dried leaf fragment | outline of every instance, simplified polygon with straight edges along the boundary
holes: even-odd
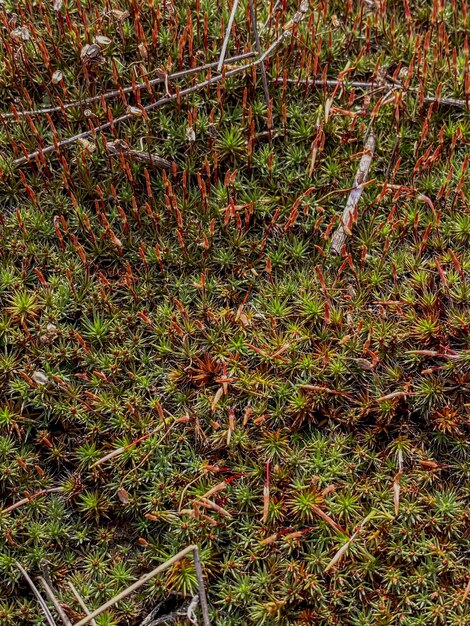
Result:
[[[196,135],[194,130],[193,127],[188,127],[186,134],[186,139],[188,143],[194,143],[196,140]]]
[[[117,490],[117,494],[119,499],[122,504],[128,504],[129,502],[129,494],[125,488],[120,486]]]
[[[112,9],[109,13],[110,15],[120,22],[122,22],[129,17],[129,13],[126,9],[126,11],[122,11],[117,9]]]
[[[95,37],[95,43],[99,45],[100,46],[106,47],[112,43],[112,40],[108,37],[100,35],[99,35]]]
[[[17,28],[12,31],[11,32],[11,36],[13,40],[18,41],[28,41],[31,37],[30,31],[29,30],[26,26],[22,26]]]
[[[91,44],[87,44],[83,46],[80,52],[80,58],[84,64],[96,62],[99,63],[103,61],[103,58],[101,52],[101,47],[96,43]]]
[[[77,142],[83,148],[91,152],[95,151],[96,147],[96,145],[92,142],[84,138],[80,138]]]
[[[143,115],[143,110],[138,107],[132,106],[128,106],[126,110],[126,113],[135,117],[142,117]]]
[[[52,76],[51,82],[54,84],[57,84],[61,82],[63,79],[63,75],[61,71],[59,70],[55,70]]]
[[[39,385],[45,385],[49,382],[49,378],[47,376],[43,371],[39,370],[38,370],[33,373],[31,377],[33,381]]]

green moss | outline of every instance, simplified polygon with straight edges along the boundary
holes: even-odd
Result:
[[[48,560],[55,587],[74,622],[84,615],[66,582],[70,581],[93,609],[190,543],[200,545],[213,623],[220,625],[389,624],[468,625],[469,392],[470,388],[469,323],[468,110],[463,106],[421,102],[420,95],[463,99],[467,79],[465,11],[419,2],[385,7],[334,1],[313,6],[292,37],[266,62],[271,106],[263,98],[259,69],[244,73],[120,123],[96,138],[90,136],[18,168],[14,159],[125,114],[129,107],[147,106],[164,95],[164,83],[133,93],[19,120],[4,118],[0,130],[0,486],[2,510],[27,497],[26,504],[0,515],[0,625],[45,623],[15,564],[17,559],[37,578],[42,558]],[[222,2],[102,3],[21,3],[2,7],[3,40],[0,85],[4,113],[59,106],[169,73],[218,60],[230,7]],[[193,562],[187,558],[100,617],[99,625],[135,624],[158,603],[171,597],[177,606],[197,589]],[[328,247],[351,188],[370,124],[378,136],[371,171],[346,248],[347,257],[333,258]],[[257,7],[263,49],[267,49],[297,8],[292,2],[269,22],[269,2]],[[107,155],[105,143],[120,138],[133,150],[173,160],[177,167],[166,173],[140,159]],[[253,48],[245,1],[239,8],[226,57]],[[351,82],[410,81],[406,90],[352,90]],[[283,84],[283,78],[336,79],[343,71],[344,87]],[[103,37],[99,58],[84,63],[79,52],[96,37]],[[207,78],[201,73],[168,82],[171,94]],[[348,548],[335,567],[325,570],[343,545]],[[206,507],[198,501],[221,482]]]

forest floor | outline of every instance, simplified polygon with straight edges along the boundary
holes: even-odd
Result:
[[[470,108],[469,9],[465,0],[345,0],[239,2],[228,30],[232,4],[221,0],[4,0],[0,7],[0,602],[0,625],[61,623],[53,604],[47,618],[24,575],[26,571],[44,596],[39,577],[48,575],[66,621],[76,624],[86,616],[77,595],[91,612],[187,546],[198,545],[212,625],[466,626],[470,625],[470,441],[470,236],[469,181]],[[97,617],[96,626],[137,625],[153,610],[146,624],[189,623],[185,612],[199,585],[190,553]],[[202,625],[200,607],[188,615]]]

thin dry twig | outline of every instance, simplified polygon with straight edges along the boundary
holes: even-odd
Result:
[[[163,424],[159,424],[159,426],[148,433],[136,439],[129,444],[120,447],[112,451],[99,459],[93,463],[90,467],[90,469],[103,464],[108,461],[115,458],[133,447],[138,444],[144,441],[156,433],[163,428]]]
[[[56,596],[55,592],[54,587],[51,580],[48,566],[46,560],[42,560],[40,565],[43,575],[39,580],[44,589],[45,592],[54,606],[58,614],[66,626],[72,626],[72,623],[69,619],[62,607]]]
[[[78,134],[61,141],[54,145],[50,145],[13,161],[13,166],[19,166],[37,157],[41,154],[45,154],[56,151],[81,139],[84,139],[117,125],[132,118],[134,114],[128,113],[115,119],[111,122],[107,122],[90,130]],[[147,112],[160,107],[181,97],[191,94],[217,82],[219,82],[224,78],[221,74],[191,87],[182,90],[177,94],[172,94],[144,107]],[[251,64],[244,65],[243,67],[232,70],[226,73],[224,77],[235,75],[260,62],[261,61],[257,60]]]
[[[178,93],[169,95],[161,99],[142,108],[147,112],[158,108],[170,102],[200,90],[225,79],[239,74],[254,66],[261,64],[267,58],[272,55],[275,51],[284,41],[290,37],[295,26],[302,20],[306,13],[308,8],[308,2],[304,0],[299,9],[289,23],[284,28],[282,33],[261,56],[252,62],[206,80],[191,87],[182,90]],[[13,161],[13,166],[18,166],[30,161],[41,155],[60,150],[63,147],[90,136],[95,135],[133,117],[133,113],[128,113],[115,119],[111,122],[107,122],[99,126],[38,150]]]
[[[399,88],[403,87],[398,83],[382,83],[379,81],[375,82],[369,81],[353,81],[334,79],[309,79],[283,78],[279,77],[275,79],[275,83],[282,83],[293,84],[310,87],[310,86],[325,87],[337,87],[365,89],[367,90],[372,89],[387,89],[393,86]]]
[[[198,583],[199,593],[199,599],[202,613],[203,617],[203,622],[204,626],[210,626],[210,621],[209,616],[207,599],[205,591],[204,581],[203,574],[198,547],[194,545],[193,555],[195,567],[196,575]],[[188,607],[188,616],[189,618],[190,612]]]
[[[469,104],[466,100],[450,98],[443,98],[434,96],[425,96],[423,100],[424,103],[429,104],[435,103],[439,105],[462,108],[468,108]]]
[[[67,616],[64,611],[53,590],[44,577],[39,577],[39,581],[52,604],[65,625],[66,626],[72,626],[72,623]]]
[[[16,117],[35,116],[58,112],[62,112],[71,108],[85,107],[97,102],[118,97],[123,93],[133,93],[165,82],[169,82],[192,75],[196,73],[217,67],[218,61],[210,63],[174,73],[143,82],[117,90],[112,90],[80,100],[71,102],[56,106],[25,111],[18,111],[16,113],[0,113],[0,117],[4,119],[15,119]],[[246,53],[225,59],[225,64],[231,64],[254,57],[256,53],[251,51]]]
[[[63,491],[63,487],[55,487],[53,488],[44,489],[36,493],[22,499],[0,511],[0,515],[6,514],[24,505],[29,503],[33,500],[39,497],[47,494],[59,492]]]
[[[349,196],[341,219],[341,223],[333,234],[330,249],[330,253],[334,256],[339,256],[347,235],[350,234],[351,227],[354,222],[358,204],[364,188],[374,153],[375,149],[375,135],[372,129],[365,143],[363,156],[361,158],[357,172],[353,184],[353,189]]]
[[[76,599],[87,616],[91,616],[91,613],[75,587],[72,582],[68,581],[68,585]],[[96,620],[92,619],[91,618],[90,622],[93,626],[97,626]]]
[[[235,16],[238,6],[239,0],[234,0],[229,20],[225,34],[223,43],[217,67],[217,71],[221,72],[224,62],[226,51],[230,37],[231,32]]]
[[[172,167],[172,163],[166,159],[155,154],[131,149],[129,147],[125,141],[119,139],[112,142],[106,142],[106,149],[109,154],[114,155],[122,154],[132,160],[144,163],[148,165],[151,165],[161,169],[170,170]]]
[[[84,626],[92,621],[96,617],[122,600],[138,589],[156,575],[164,571],[191,552],[195,553],[198,547],[194,545],[190,545],[163,563],[153,570],[144,575],[134,583],[106,602],[84,618],[75,624],[75,626]],[[204,625],[211,626],[208,622]]]
[[[16,562],[15,565],[20,571],[30,587],[38,601],[49,625],[50,626],[57,626],[55,621],[45,601],[27,572],[19,562]]]
[[[262,56],[262,52],[259,34],[257,24],[257,19],[256,12],[254,4],[254,0],[249,0],[249,7],[252,26],[254,32],[255,42],[256,47],[258,56],[261,57]],[[263,88],[266,104],[269,108],[270,102],[270,97],[268,83],[267,79],[266,70],[263,62],[260,66],[260,70],[262,79]]]
[[[345,88],[349,88],[383,90],[391,88],[405,90],[402,84],[397,82],[390,82],[382,83],[379,81],[353,81],[334,79],[319,79],[283,78],[279,77],[275,79],[276,84],[285,82],[289,84],[304,85],[308,87],[312,86],[325,87],[323,86],[334,87],[341,86]],[[435,103],[439,105],[462,108],[468,108],[469,104],[466,100],[460,99],[432,96],[425,96],[422,103],[431,104]],[[415,94],[419,92],[419,88],[410,88],[405,91]]]

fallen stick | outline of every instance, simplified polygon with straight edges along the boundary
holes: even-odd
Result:
[[[427,104],[437,103],[439,105],[449,106],[453,106],[461,108],[469,108],[469,103],[465,100],[450,98],[445,98],[429,96],[425,96],[423,101]]]
[[[309,87],[312,86],[325,87],[323,86],[334,87],[341,86],[347,88],[370,89],[379,89],[384,90],[394,86],[398,88],[402,88],[401,84],[393,84],[368,81],[369,82],[361,81],[353,81],[334,79],[304,79],[288,78],[284,79],[279,77],[275,79],[275,83],[280,83],[295,84]]]
[[[346,236],[350,234],[352,225],[356,220],[355,215],[358,203],[362,194],[367,178],[375,149],[375,133],[371,130],[364,147],[364,153],[360,161],[353,185],[353,189],[349,196],[341,219],[341,223],[333,234],[330,249],[330,253],[334,256],[339,256],[346,239]]]
[[[45,578],[39,576],[39,580],[46,594],[53,605],[56,611],[62,620],[65,626],[72,626],[72,623],[67,616],[55,595],[53,590]]]
[[[127,113],[115,119],[111,122],[107,122],[94,128],[68,138],[57,143],[35,151],[12,162],[14,166],[18,166],[30,161],[41,154],[45,154],[56,151],[81,139],[87,138],[93,135],[108,129],[120,123],[129,120],[135,116],[131,113]],[[223,80],[224,75],[219,75],[190,87],[182,90],[177,94],[166,96],[151,104],[144,107],[147,112],[158,108],[181,97],[188,95]],[[264,57],[253,62],[225,73],[225,78],[238,74],[263,61]],[[278,41],[282,41],[285,37],[281,37]]]
[[[376,399],[377,403],[383,402],[397,398],[403,398],[416,395],[412,392],[400,391],[395,391],[397,392],[392,392]]]
[[[310,391],[314,392],[319,393],[323,392],[332,395],[337,395],[348,398],[352,399],[353,397],[352,395],[347,393],[334,390],[324,386],[318,385],[303,384],[299,387],[306,391]]]
[[[210,626],[210,621],[209,617],[208,606],[204,583],[203,574],[200,558],[198,547],[194,545],[193,555],[195,567],[196,575],[198,583],[199,593],[199,600],[203,617],[203,622],[204,626]],[[188,618],[190,618],[190,608],[192,605],[192,601],[187,613]]]
[[[293,18],[284,29],[282,33],[261,56],[252,62],[206,80],[198,84],[162,98],[155,102],[148,105],[142,108],[147,112],[158,108],[168,103],[195,92],[228,78],[244,72],[251,67],[256,66],[264,62],[266,58],[272,55],[283,42],[290,37],[295,26],[300,23],[307,11],[308,7],[308,1],[304,0]],[[56,143],[40,149],[13,161],[13,166],[18,166],[30,161],[40,155],[44,155],[50,152],[58,151],[62,147],[69,145],[81,139],[84,139],[110,128],[121,122],[126,121],[134,117],[133,113],[128,113],[111,121],[78,134]]]
[[[123,93],[133,93],[161,83],[173,81],[203,71],[217,67],[218,61],[181,71],[134,85],[125,87],[121,90],[113,90],[89,97],[82,100],[65,103],[56,106],[23,111],[0,113],[0,118],[16,120],[17,117],[35,116],[61,112],[73,108],[88,106],[96,102],[118,97]],[[384,90],[391,86],[402,89],[402,85],[398,83],[390,83],[384,84],[362,81],[341,81],[337,79],[303,79],[287,78],[286,83],[310,86],[326,86],[335,87],[339,85],[350,88]],[[468,106],[466,100],[450,98],[438,98],[434,96],[426,96],[423,102],[427,104],[436,103],[448,106],[453,106],[464,108]],[[255,52],[251,51],[246,53],[225,59],[224,65],[228,65],[257,56]],[[283,84],[284,78],[275,78],[274,82]],[[417,90],[416,88],[408,90],[412,92]]]
[[[186,555],[194,550],[195,546],[190,545],[163,563],[153,570],[144,575],[134,583],[109,600],[74,625],[77,626],[84,626],[92,621],[96,617],[122,600],[138,589],[152,578],[186,556]]]
[[[113,606],[118,602],[122,600],[138,589],[155,576],[169,568],[170,566],[179,561],[192,551],[195,559],[196,574],[199,582],[199,577],[197,573],[199,567],[196,560],[199,557],[197,545],[190,545],[163,563],[153,570],[144,575],[134,583],[109,600],[75,624],[74,626],[84,626],[94,620],[94,618]],[[202,609],[205,597],[205,592],[203,587],[199,587],[200,599]],[[203,608],[204,626],[210,626],[208,615]],[[205,599],[205,605],[207,608],[207,602]]]
[[[64,623],[65,626],[72,626],[72,623],[69,619],[57,598],[55,592],[54,587],[51,580],[48,566],[47,562],[44,558],[40,564],[43,575],[39,580],[44,589],[45,592],[54,606],[54,607]]]
[[[144,441],[157,432],[163,426],[159,425],[157,428],[133,441],[129,444],[120,447],[112,451],[93,463],[90,467],[90,469],[102,464],[120,455],[139,443]]]

